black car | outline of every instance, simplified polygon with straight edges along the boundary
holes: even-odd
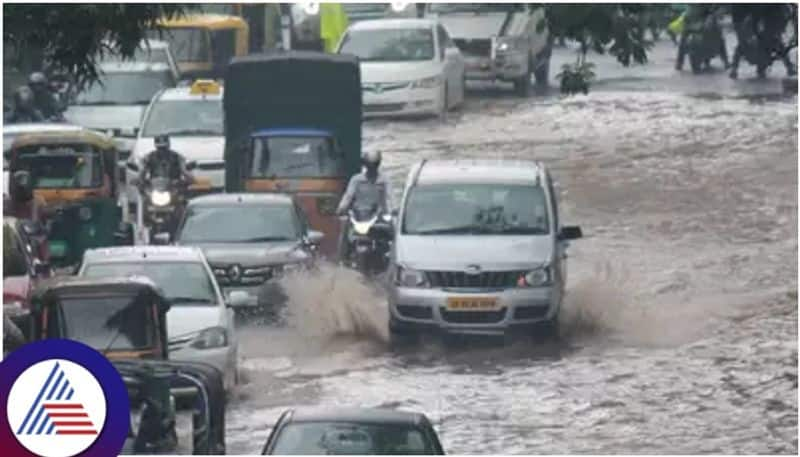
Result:
[[[189,200],[181,225],[176,232],[175,244],[201,248],[226,296],[235,291],[248,294],[248,306],[265,307],[279,305],[286,298],[276,285],[276,280],[286,274],[304,269],[313,265],[322,233],[312,230],[303,211],[290,195],[262,193],[231,193],[206,195]],[[162,243],[169,240],[156,240]]]
[[[262,451],[262,455],[332,455],[444,455],[444,451],[432,425],[424,414],[386,409],[334,408],[330,409],[293,409],[284,412],[277,421]]]

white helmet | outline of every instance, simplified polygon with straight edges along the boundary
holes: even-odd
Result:
[[[365,166],[370,167],[378,168],[380,165],[382,159],[382,155],[380,151],[376,150],[371,150],[363,153],[362,160]]]

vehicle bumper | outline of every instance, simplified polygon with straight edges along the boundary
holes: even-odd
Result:
[[[527,69],[526,54],[521,52],[501,54],[492,59],[490,57],[476,56],[465,56],[465,78],[468,80],[491,81],[499,80],[504,81],[510,81],[526,75]]]
[[[427,89],[415,89],[405,88],[377,94],[372,92],[363,92],[363,116],[367,118],[386,116],[409,116],[439,114],[443,103],[441,86]]]
[[[227,298],[232,291],[245,291],[250,297],[250,301],[244,306],[249,308],[266,307],[273,307],[282,305],[286,303],[287,297],[281,285],[277,281],[271,280],[263,284],[254,286],[226,286],[222,287],[222,293]]]
[[[534,327],[538,324],[553,319],[559,312],[560,303],[556,303],[552,287],[509,289],[497,291],[481,291],[477,292],[473,289],[466,291],[414,288],[393,288],[389,293],[390,313],[390,325],[393,331],[403,332],[436,331],[455,334],[494,335],[502,335],[516,329]],[[447,300],[452,297],[493,297],[497,299],[497,308],[490,311],[447,311]]]
[[[235,345],[229,345],[221,348],[205,349],[196,349],[186,346],[177,350],[170,350],[169,355],[169,360],[177,362],[201,362],[215,367],[226,377],[233,370],[237,369]],[[181,397],[193,395],[197,392],[196,388],[187,381],[180,381],[170,389],[172,394],[177,397]]]

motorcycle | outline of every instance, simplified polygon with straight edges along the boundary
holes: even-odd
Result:
[[[348,216],[350,249],[347,264],[367,277],[373,277],[382,273],[388,269],[389,259],[393,237],[393,227],[391,215],[385,214],[374,209],[370,211],[349,210]]]
[[[152,234],[156,234],[167,233],[171,236],[177,228],[177,226],[182,209],[185,204],[183,194],[175,182],[165,177],[155,177],[145,186],[144,191],[146,198],[145,224],[149,227]]]

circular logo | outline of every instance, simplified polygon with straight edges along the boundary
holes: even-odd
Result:
[[[94,349],[73,340],[44,340],[26,345],[11,353],[0,365],[0,397],[5,411],[0,417],[0,446],[6,455],[32,455],[46,457],[56,457],[118,455],[124,443],[130,424],[129,402],[126,388],[119,374],[110,362]]]
[[[237,283],[241,280],[242,272],[241,267],[238,265],[234,265],[230,267],[229,271],[229,275],[231,282]]]

